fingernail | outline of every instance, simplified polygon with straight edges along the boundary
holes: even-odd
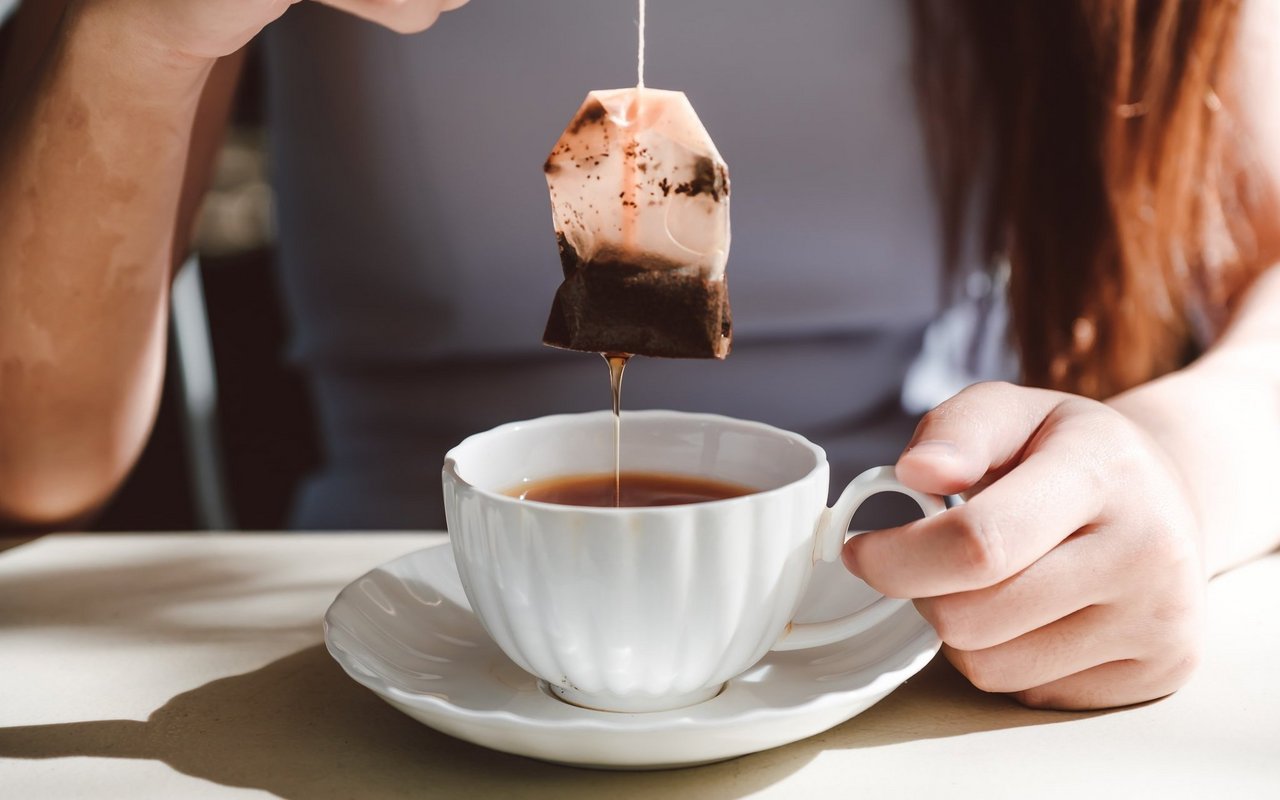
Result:
[[[908,453],[930,457],[955,458],[959,456],[958,447],[952,442],[945,440],[926,440],[910,446],[904,454]]]

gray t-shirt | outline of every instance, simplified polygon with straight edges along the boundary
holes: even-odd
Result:
[[[475,0],[422,35],[403,37],[310,2],[293,7],[268,33],[267,64],[274,181],[278,190],[281,278],[293,330],[292,356],[308,374],[320,419],[327,463],[302,489],[293,520],[299,527],[423,527],[441,524],[439,470],[444,450],[469,434],[512,419],[607,407],[607,372],[599,357],[542,348],[539,339],[560,274],[541,164],[588,90],[635,84],[635,4],[577,0]],[[735,321],[735,350],[726,362],[638,360],[628,370],[623,406],[706,410],[770,422],[803,433],[828,449],[836,482],[895,457],[914,424],[898,400],[905,375],[942,297],[938,235],[912,86],[909,23],[901,0],[703,0],[655,5],[649,13],[647,84],[686,91],[729,165],[733,182],[733,245],[727,270]]]

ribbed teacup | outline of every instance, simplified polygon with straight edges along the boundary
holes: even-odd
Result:
[[[447,521],[459,573],[472,609],[495,642],[518,666],[542,679],[555,694],[573,704],[609,711],[657,711],[687,706],[712,698],[729,679],[749,668],[769,651],[826,644],[860,632],[892,613],[901,602],[883,599],[853,615],[824,623],[791,623],[817,559],[837,559],[851,516],[865,498],[880,491],[898,491],[913,497],[926,513],[941,513],[942,500],[901,487],[886,466],[869,471],[851,483],[833,509],[826,509],[829,469],[824,450],[798,435],[759,423],[712,415],[665,411],[625,412],[621,423],[624,470],[678,474],[745,485],[758,490],[745,496],[685,505],[653,507],[597,508],[524,501],[505,492],[525,482],[611,471],[614,465],[614,417],[608,412],[553,416],[505,425],[466,439],[447,454],[443,474]]]

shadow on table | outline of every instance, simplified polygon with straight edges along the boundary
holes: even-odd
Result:
[[[834,730],[790,746],[718,764],[682,770],[622,773],[563,767],[489,751],[436,732],[386,706],[371,693],[350,681],[318,644],[245,674],[216,680],[173,698],[145,721],[109,720],[0,729],[0,758],[40,759],[79,756],[158,760],[183,773],[222,785],[261,789],[286,800],[360,797],[487,796],[560,797],[575,791],[589,796],[646,797],[659,793],[716,798],[742,796],[782,781],[825,750],[869,748],[915,739],[960,735],[968,732],[1072,720],[1082,715],[1030,711],[972,689],[940,659],[880,705]]]
[[[262,570],[240,558],[217,554],[185,555],[166,553],[127,563],[49,567],[8,575],[0,583],[0,629],[76,628],[90,630],[123,642],[160,640],[206,644],[212,642],[272,636],[313,634],[318,624],[312,621],[279,620],[266,613],[253,616],[237,613],[238,604],[275,598],[285,599],[290,595],[332,592],[332,583],[324,580],[265,583]],[[65,587],[62,593],[52,593],[49,587]]]
[[[1005,695],[987,693],[976,688],[942,657],[938,656],[918,674],[878,704],[859,716],[827,732],[790,746],[788,750],[824,750],[880,747],[899,743],[1039,725],[1068,723],[1109,713],[1114,711],[1069,712],[1031,709],[1021,705]]]

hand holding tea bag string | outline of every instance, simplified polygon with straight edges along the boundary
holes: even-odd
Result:
[[[1275,349],[1280,327],[1273,320],[1280,301],[1279,265],[1259,281],[1232,327],[1210,352],[1190,366],[1102,403],[1066,393],[995,383],[973,385],[925,416],[896,466],[901,482],[922,492],[966,495],[967,503],[935,517],[850,539],[842,555],[848,568],[886,595],[915,598],[916,608],[939,631],[947,658],[980,689],[1012,694],[1027,706],[1094,709],[1150,700],[1173,692],[1188,680],[1200,655],[1206,578],[1274,548],[1277,528],[1269,490],[1276,432],[1255,425],[1275,408],[1267,376],[1280,377],[1280,359],[1259,357]]]
[[[104,13],[124,24],[120,29],[128,32],[131,39],[138,39],[143,31],[165,52],[197,59],[211,59],[229,55],[240,49],[263,28],[301,0],[123,0],[80,0],[72,5],[72,9]],[[325,4],[402,33],[418,32],[430,27],[442,13],[463,6],[469,0],[318,0]]]

